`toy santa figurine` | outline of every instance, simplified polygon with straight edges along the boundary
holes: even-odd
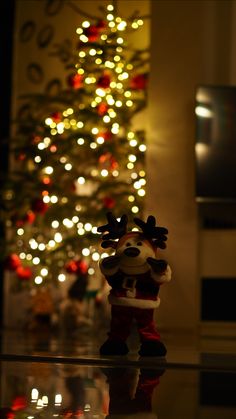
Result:
[[[100,355],[126,355],[129,351],[126,341],[129,335],[133,320],[135,319],[140,338],[141,344],[139,352],[139,356],[165,356],[166,352],[166,348],[160,340],[160,335],[156,328],[153,317],[155,308],[160,305],[159,291],[160,285],[171,280],[171,270],[166,261],[157,258],[157,248],[165,248],[168,231],[165,227],[157,227],[155,217],[149,216],[146,223],[138,218],[133,219],[135,223],[141,230],[127,232],[128,217],[123,214],[119,222],[110,211],[107,215],[108,224],[98,227],[98,232],[103,233],[102,238],[102,248],[115,248],[115,254],[102,259],[100,264],[100,268],[106,279],[111,287],[110,293],[108,298],[111,305],[111,319],[110,330],[108,334],[108,338],[100,349]]]

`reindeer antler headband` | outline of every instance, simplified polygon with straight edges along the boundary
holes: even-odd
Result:
[[[115,239],[119,239],[127,233],[127,228],[128,218],[126,215],[122,215],[119,222],[111,212],[107,212],[107,217],[108,223],[102,226],[98,227],[97,231],[103,233],[102,238],[102,243],[101,245],[104,249],[109,247],[116,248],[116,243]],[[149,216],[146,222],[138,218],[134,218],[135,224],[143,231],[139,231],[145,238],[152,242],[153,245],[162,249],[166,248],[166,244],[168,231],[165,227],[158,227],[156,224],[156,220],[154,216]]]

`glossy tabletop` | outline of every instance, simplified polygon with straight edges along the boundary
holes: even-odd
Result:
[[[140,358],[137,353],[138,343],[135,337],[130,342],[130,354],[123,357],[99,357],[99,346],[105,336],[105,332],[87,329],[80,331],[74,336],[49,332],[45,330],[29,333],[6,331],[1,333],[1,350],[0,419],[21,419],[80,418],[114,418],[181,419],[232,419],[236,417],[236,346],[234,340],[198,339],[185,335],[181,336],[173,334],[163,336],[168,352],[166,358]]]

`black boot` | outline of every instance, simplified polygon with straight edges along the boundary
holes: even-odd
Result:
[[[141,346],[139,353],[140,356],[154,356],[163,357],[166,355],[167,351],[165,345],[160,341],[144,341]]]
[[[108,339],[107,339],[100,348],[100,354],[103,355],[126,355],[129,351],[128,347],[126,343],[127,342],[119,341],[115,341]]]

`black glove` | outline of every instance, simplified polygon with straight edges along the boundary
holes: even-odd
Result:
[[[150,257],[148,257],[147,260],[148,264],[150,265],[154,272],[158,274],[162,274],[164,273],[166,269],[168,264],[167,263],[165,260],[158,260],[154,258]]]

